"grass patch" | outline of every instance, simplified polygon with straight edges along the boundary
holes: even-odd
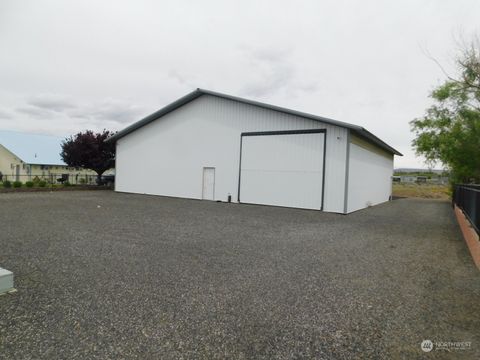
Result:
[[[450,186],[446,185],[432,184],[400,183],[393,183],[393,196],[402,197],[411,197],[433,199],[438,199],[451,200],[451,191]]]

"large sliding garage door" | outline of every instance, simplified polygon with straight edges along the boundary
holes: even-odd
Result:
[[[322,209],[324,170],[325,140],[325,130],[307,130],[303,131],[286,131],[247,133],[242,133],[241,148],[239,194],[239,201],[243,203],[259,204],[312,209]]]

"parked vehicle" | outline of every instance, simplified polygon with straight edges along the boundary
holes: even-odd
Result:
[[[102,176],[96,180],[97,185],[109,186],[113,186],[115,181],[115,176],[113,175],[105,175],[103,176]]]

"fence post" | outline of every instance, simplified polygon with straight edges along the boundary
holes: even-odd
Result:
[[[456,201],[457,185],[455,185],[453,187],[452,198],[452,202],[451,204],[453,209],[455,206]]]

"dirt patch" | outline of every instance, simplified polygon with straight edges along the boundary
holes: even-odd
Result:
[[[408,197],[413,198],[439,199],[444,200],[451,200],[451,191],[449,185],[427,184],[421,184],[411,183],[407,184],[397,183],[393,183],[393,191],[392,196],[398,198],[404,198]]]

